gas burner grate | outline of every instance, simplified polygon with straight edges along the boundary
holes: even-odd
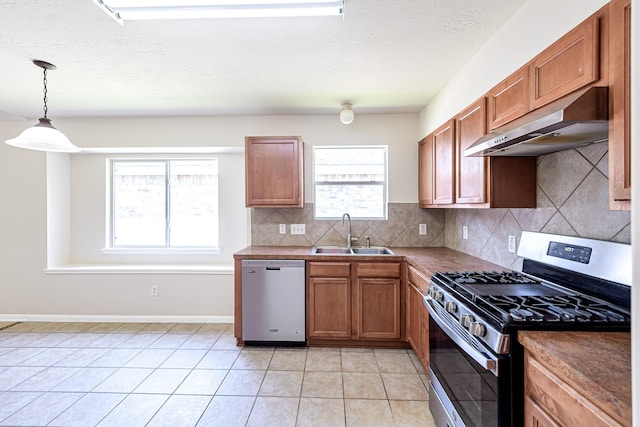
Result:
[[[508,323],[537,322],[591,322],[604,323],[627,322],[631,319],[627,314],[606,303],[585,296],[571,295],[550,295],[546,296],[478,296],[475,301],[478,306],[496,314]]]

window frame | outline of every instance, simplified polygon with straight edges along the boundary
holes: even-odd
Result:
[[[383,216],[379,217],[369,217],[355,216],[349,212],[352,220],[367,220],[371,221],[380,220],[388,220],[388,194],[389,178],[388,169],[389,165],[388,158],[388,145],[346,145],[344,146],[314,146],[312,160],[313,210],[313,216],[314,220],[340,220],[342,216],[333,217],[317,216],[317,209],[318,205],[317,200],[317,186],[333,185],[356,186],[380,186],[382,189]],[[355,149],[384,149],[384,181],[316,181],[316,150],[328,150]]]
[[[219,165],[220,159],[216,157],[165,157],[123,158],[111,157],[106,159],[107,163],[107,188],[108,192],[107,203],[108,228],[106,232],[106,244],[102,252],[108,254],[207,254],[220,254],[220,217],[219,194],[220,188],[219,175]],[[165,200],[164,206],[165,214],[165,245],[115,245],[115,204],[114,171],[117,163],[126,163],[129,162],[165,163],[165,178],[164,182]],[[217,218],[218,224],[218,238],[215,246],[170,246],[170,221],[171,199],[170,195],[171,177],[171,165],[173,161],[177,162],[184,161],[213,161],[217,162],[218,176],[217,190],[218,196],[217,204],[218,212]]]

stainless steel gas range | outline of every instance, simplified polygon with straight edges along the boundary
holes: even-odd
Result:
[[[438,426],[490,427],[523,426],[524,386],[523,347],[517,343],[517,330],[556,330],[630,331],[631,245],[550,234],[523,232],[517,254],[524,258],[522,272],[509,271],[491,272],[438,272],[433,276],[424,302],[429,311],[430,381],[430,408]]]

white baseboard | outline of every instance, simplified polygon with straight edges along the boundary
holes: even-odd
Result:
[[[102,323],[233,323],[235,316],[198,316],[152,315],[62,315],[40,314],[0,314],[0,321],[5,322],[79,322]]]

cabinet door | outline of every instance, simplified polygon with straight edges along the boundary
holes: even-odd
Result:
[[[407,340],[420,360],[422,357],[421,348],[421,331],[422,313],[421,309],[422,303],[422,295],[410,281],[407,287]]]
[[[420,353],[421,355],[420,359],[424,368],[425,372],[428,372],[429,364],[429,315],[426,307],[423,302],[421,305],[421,325],[420,329],[421,335],[421,349]]]
[[[525,420],[524,427],[560,427],[560,425],[553,420],[553,419],[528,397],[525,397],[525,405],[524,412]]]
[[[454,200],[454,121],[451,120],[433,133],[434,179],[433,200],[434,204],[452,204]]]
[[[304,202],[303,191],[303,143],[301,137],[245,137],[246,207],[303,207]]]
[[[490,90],[488,94],[488,114],[489,130],[493,130],[529,112],[529,72],[528,67],[523,67]]]
[[[433,156],[433,135],[429,135],[419,142],[419,180],[418,184],[419,188],[419,207],[425,207],[433,204],[433,185],[434,179]]]
[[[351,281],[347,278],[339,278],[308,278],[308,285],[307,326],[308,337],[341,338],[349,338],[351,335]]]
[[[483,203],[487,202],[486,191],[486,185],[487,157],[464,157],[464,150],[486,134],[486,119],[485,98],[483,97],[458,115],[455,120],[456,126],[455,130],[456,144],[456,194],[455,203]]]
[[[597,16],[593,16],[572,30],[536,57],[530,65],[530,109],[533,110],[589,84],[599,79],[599,20]]]
[[[381,278],[360,278],[357,282],[354,311],[356,315],[356,338],[381,339],[401,339],[401,279]]]
[[[609,128],[609,157],[610,207],[614,209],[630,209],[631,192],[631,140],[630,136],[631,106],[631,71],[630,67],[631,59],[631,0],[613,0],[610,4],[610,44],[610,58],[609,69],[611,106]]]

